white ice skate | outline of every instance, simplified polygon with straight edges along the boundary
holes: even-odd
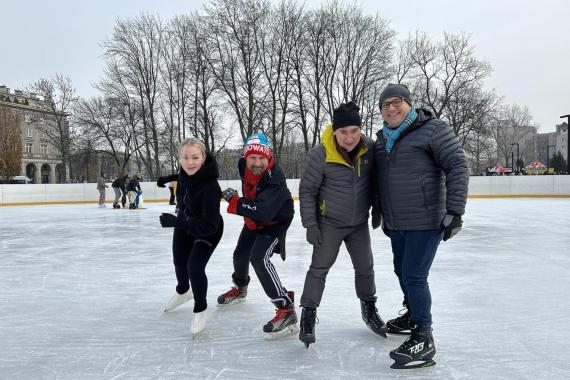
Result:
[[[193,299],[193,294],[191,289],[189,289],[186,293],[182,294],[177,293],[169,300],[164,309],[164,312],[169,312],[187,302],[192,299]]]
[[[194,313],[194,317],[192,321],[191,330],[194,339],[200,332],[201,332],[205,329],[207,322],[206,310],[203,311],[198,313]]]

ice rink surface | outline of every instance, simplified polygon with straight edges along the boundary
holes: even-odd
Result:
[[[216,297],[231,286],[232,253],[243,222],[240,217],[224,214],[226,231],[207,268],[209,280],[207,329],[193,341],[190,331],[192,302],[168,314],[162,308],[174,292],[175,279],[171,256],[172,229],[160,228],[158,215],[174,208],[163,204],[146,204],[147,210],[98,209],[96,205],[67,205],[0,208],[0,379],[423,379],[570,379],[570,199],[469,199],[462,232],[447,243],[442,242],[430,274],[437,365],[433,368],[400,371],[390,369],[389,351],[399,345],[405,337],[391,335],[387,340],[372,334],[361,320],[359,303],[354,290],[353,270],[344,246],[327,279],[327,286],[318,314],[317,341],[307,352],[296,335],[273,341],[263,340],[262,325],[274,316],[274,310],[253,273],[246,303],[222,308],[216,307]],[[403,300],[391,264],[389,240],[378,230],[372,232],[379,311],[385,320],[396,316]],[[310,262],[311,248],[305,241],[298,211],[288,235],[287,261],[273,258],[284,285],[300,298],[305,274]]]

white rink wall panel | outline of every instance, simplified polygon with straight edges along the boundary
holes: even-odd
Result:
[[[570,176],[502,176],[498,177],[483,176],[479,177],[470,177],[469,186],[469,195],[477,197],[522,197],[526,196],[533,197],[541,196],[548,197],[570,197]],[[34,184],[20,185],[16,184],[0,185],[0,205],[14,205],[44,203],[97,203],[99,195],[95,183],[83,183],[81,184]],[[143,200],[148,201],[167,201],[170,195],[168,187],[161,188],[157,187],[155,182],[142,182]],[[241,182],[237,180],[224,180],[220,181],[221,190],[231,187],[241,192]],[[293,196],[298,198],[299,179],[287,179],[288,186]],[[114,198],[114,193],[109,182],[106,194],[106,200],[109,204]]]

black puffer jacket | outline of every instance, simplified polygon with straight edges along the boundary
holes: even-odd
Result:
[[[202,168],[195,175],[190,176],[181,168],[178,177],[177,196],[179,200],[178,225],[188,233],[196,237],[206,237],[215,234],[222,225],[220,211],[221,190],[217,180],[219,174],[217,162],[211,153],[207,152],[205,162]]]
[[[467,162],[457,137],[449,126],[435,117],[427,110],[417,109],[418,117],[404,132],[395,143],[390,154],[385,147],[385,140],[382,131],[377,132],[377,139],[375,145],[375,163],[381,208],[388,228],[398,230],[418,230],[439,229],[446,213],[464,215],[468,189],[468,171]]]

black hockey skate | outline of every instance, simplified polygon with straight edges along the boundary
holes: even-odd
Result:
[[[236,304],[245,302],[247,294],[248,285],[250,280],[249,275],[245,281],[241,281],[236,278],[235,274],[232,274],[232,281],[234,285],[230,290],[222,294],[217,298],[218,306],[222,306],[232,304]]]
[[[121,208],[119,204],[117,203],[113,203],[113,209],[119,209]]]
[[[408,308],[405,313],[396,318],[388,320],[386,324],[387,326],[387,332],[391,334],[408,335],[411,333],[411,316]]]
[[[361,310],[362,318],[365,323],[370,330],[379,335],[387,339],[386,329],[386,325],[381,318],[375,305],[376,304],[376,300],[368,301],[361,300]]]
[[[307,308],[303,307],[301,318],[300,327],[299,340],[304,343],[306,349],[308,349],[310,344],[316,343],[315,331],[316,317],[316,308]]]
[[[243,287],[239,287],[235,286],[228,291],[222,294],[217,298],[218,306],[221,306],[231,304],[236,304],[245,302],[247,294],[247,286]]]
[[[420,327],[414,326],[411,331],[411,335],[400,347],[390,352],[390,357],[395,361],[391,366],[392,369],[407,369],[420,368],[434,366],[436,363],[432,360],[436,352],[436,350],[431,330],[431,327]]]
[[[290,335],[298,331],[297,325],[296,324],[298,320],[295,310],[294,301],[294,293],[290,290],[287,294],[290,301],[282,299],[272,300],[271,302],[277,307],[276,314],[273,319],[272,319],[263,326],[263,330],[266,334],[264,338],[269,340],[278,338],[284,336]]]

